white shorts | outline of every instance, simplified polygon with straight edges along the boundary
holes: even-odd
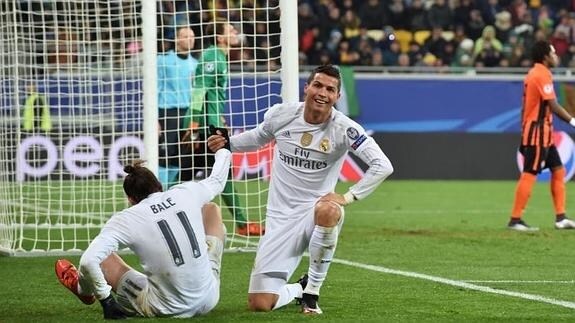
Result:
[[[287,283],[297,268],[305,251],[307,250],[315,226],[314,215],[315,206],[305,212],[305,214],[297,218],[288,218],[266,217],[266,231],[264,236],[260,240],[258,247],[254,266],[250,278],[249,293],[268,293],[277,294],[281,287]],[[341,212],[341,217],[337,226],[341,232],[344,216],[344,208],[340,206]]]
[[[117,301],[129,315],[136,316],[150,317],[159,316],[166,316],[166,308],[160,301],[158,297],[158,293],[153,284],[150,284],[147,276],[133,269],[124,274],[118,283],[116,294]],[[212,272],[214,279],[214,288],[207,289],[201,301],[196,304],[191,304],[184,312],[169,314],[167,316],[180,317],[191,317],[205,314],[212,310],[218,303],[220,294],[220,272],[221,260],[223,252],[223,243],[220,239],[210,236],[206,237],[209,246],[208,251],[208,256],[210,260]]]

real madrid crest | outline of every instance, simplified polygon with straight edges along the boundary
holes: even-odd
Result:
[[[330,144],[328,139],[326,138],[325,138],[321,140],[319,147],[321,151],[326,152],[330,149]]]
[[[303,147],[306,147],[310,145],[312,141],[313,137],[310,133],[306,132],[304,134],[303,132],[300,142]]]

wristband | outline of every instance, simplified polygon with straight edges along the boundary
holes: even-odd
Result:
[[[571,118],[569,122],[570,125],[574,127],[575,127],[575,118]]]
[[[356,200],[358,199],[349,191],[343,195],[346,204],[350,204]]]
[[[230,142],[228,131],[226,128],[220,127],[216,127],[212,125],[209,125],[209,130],[211,135],[218,135],[218,131],[219,131],[226,141],[224,148],[227,149],[231,151]]]

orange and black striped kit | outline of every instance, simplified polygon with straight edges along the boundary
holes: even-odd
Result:
[[[537,63],[530,70],[524,80],[524,87],[522,113],[522,128],[521,151],[525,157],[524,170],[529,172],[538,173],[542,168],[560,166],[561,162],[556,155],[557,154],[549,154],[550,147],[554,146],[553,137],[553,114],[547,100],[555,100],[556,97],[553,86],[552,74],[548,68],[542,64]]]

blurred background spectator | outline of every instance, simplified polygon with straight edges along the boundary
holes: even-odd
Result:
[[[557,0],[304,0],[298,0],[299,61],[303,64],[315,65],[326,62],[337,64],[369,66],[393,66],[522,67],[530,65],[529,50],[536,39],[547,39],[553,44],[561,60],[560,67],[575,67],[575,1]],[[69,68],[81,64],[91,64],[96,67],[139,65],[142,47],[139,12],[141,8],[137,1],[108,1],[80,2],[31,0],[18,2],[22,30],[38,43],[32,50],[37,64],[50,63],[61,68]],[[243,64],[247,70],[278,67],[281,49],[279,42],[281,32],[279,21],[272,21],[279,17],[279,0],[242,0],[243,9],[233,9],[239,7],[237,0],[157,0],[158,51],[163,52],[173,46],[174,30],[179,25],[189,25],[201,39],[201,24],[222,13],[240,31],[243,47],[230,52],[230,63]],[[100,14],[104,18],[87,20],[86,16]],[[201,40],[196,43],[195,53],[204,46]],[[474,50],[469,54],[470,41]]]
[[[319,31],[309,33],[315,36],[313,43],[322,45],[313,49],[322,53],[325,60],[338,64],[374,66],[449,66],[469,68],[474,67],[527,67],[531,65],[529,49],[536,39],[548,39],[554,45],[564,67],[575,65],[575,10],[573,2],[558,0],[368,0],[363,1],[343,0],[300,1],[300,5],[306,5],[305,15],[322,16]],[[307,46],[301,46],[300,50],[307,63],[317,63],[317,59],[311,60]],[[300,28],[309,28],[309,19],[300,20]]]

